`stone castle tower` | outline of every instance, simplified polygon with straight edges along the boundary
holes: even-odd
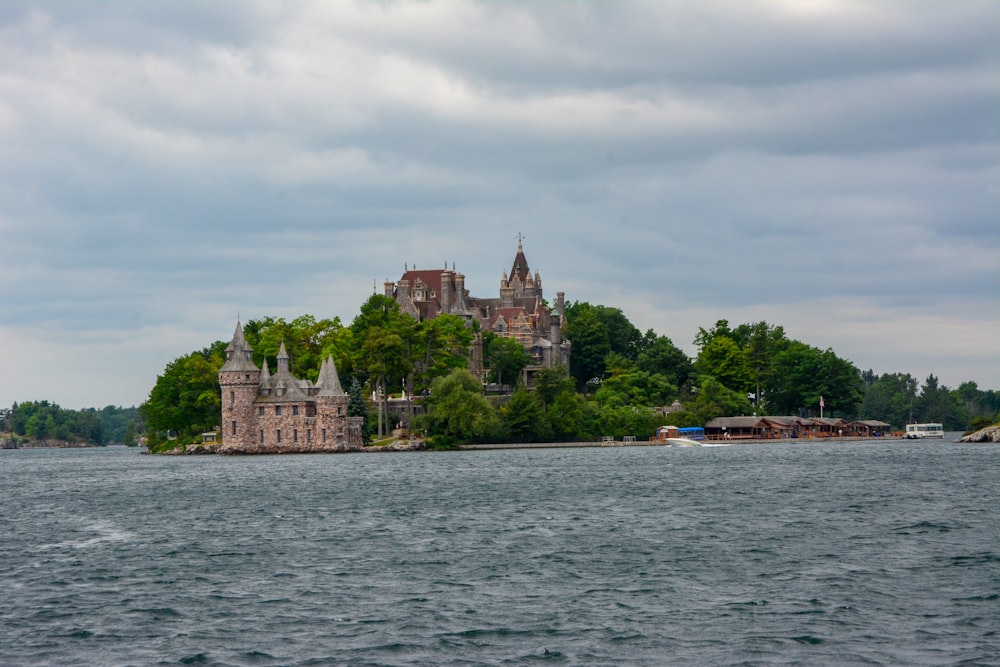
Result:
[[[278,353],[276,371],[272,376],[266,362],[259,369],[253,361],[252,349],[245,339],[240,322],[226,351],[226,360],[219,373],[222,403],[221,412],[221,440],[220,453],[279,453],[348,451],[361,449],[362,417],[347,417],[348,397],[342,389],[332,356],[323,362],[316,385],[294,377],[290,371],[290,359],[283,342]]]

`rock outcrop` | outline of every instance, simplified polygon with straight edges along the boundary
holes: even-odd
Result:
[[[388,452],[411,451],[419,451],[426,450],[426,443],[422,440],[397,440],[385,446],[373,446],[363,447],[361,451],[368,452]]]
[[[975,432],[962,437],[958,442],[980,443],[989,442],[996,443],[1000,442],[1000,424],[987,427]]]
[[[224,442],[216,450],[218,454],[227,455],[293,454],[314,453],[344,453],[361,451],[361,447],[331,442],[325,443],[295,443],[278,445],[269,443],[263,445],[255,443],[232,443],[228,444]]]

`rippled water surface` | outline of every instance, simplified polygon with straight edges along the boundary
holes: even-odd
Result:
[[[1000,665],[1000,447],[946,442],[905,442],[744,445],[711,449],[615,448],[258,457],[155,457],[124,449],[0,451],[0,665],[455,665],[547,663],[577,665]]]

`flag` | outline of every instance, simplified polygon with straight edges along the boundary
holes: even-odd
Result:
[[[822,396],[821,395],[819,402],[819,406],[822,408],[826,407],[825,406],[824,400]]]

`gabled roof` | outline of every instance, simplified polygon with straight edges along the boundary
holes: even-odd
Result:
[[[507,308],[497,308],[491,311],[487,324],[487,328],[494,328],[497,322],[502,319],[508,326],[520,319],[524,319],[529,318],[529,314],[523,308],[517,307],[509,307]]]
[[[850,424],[859,424],[871,427],[889,427],[890,424],[882,421],[876,420],[856,420]]]
[[[759,426],[763,418],[755,416],[736,416],[734,417],[721,417],[715,418],[706,423],[705,428],[754,428]]]

